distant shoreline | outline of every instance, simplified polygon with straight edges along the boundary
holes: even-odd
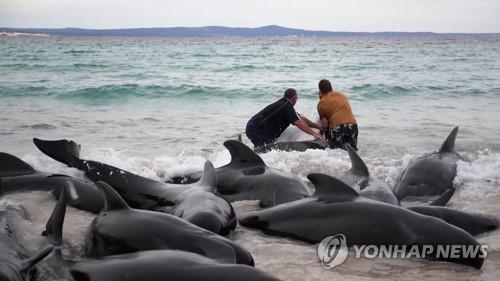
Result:
[[[498,36],[500,33],[446,33],[424,32],[371,32],[319,31],[289,28],[275,25],[252,28],[238,28],[218,26],[196,27],[179,27],[157,28],[139,28],[117,29],[95,29],[73,28],[14,28],[0,27],[0,36],[32,36],[30,35],[45,36],[55,35],[62,36],[120,36],[143,37],[331,37],[354,36],[423,36],[462,35],[487,35]]]

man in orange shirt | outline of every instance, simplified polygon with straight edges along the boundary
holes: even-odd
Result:
[[[345,94],[339,91],[333,91],[330,81],[323,79],[318,83],[319,91],[319,100],[317,107],[318,113],[321,121],[321,125],[325,132],[325,136],[329,144],[330,148],[340,148],[345,149],[344,146],[347,142],[357,151],[357,145],[358,129],[356,120],[353,114],[348,100]]]

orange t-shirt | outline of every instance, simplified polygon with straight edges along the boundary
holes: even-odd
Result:
[[[332,128],[339,125],[346,124],[357,124],[356,120],[353,114],[348,100],[345,94],[336,90],[325,95],[318,103],[317,108],[320,118],[326,117],[329,121],[329,127]]]

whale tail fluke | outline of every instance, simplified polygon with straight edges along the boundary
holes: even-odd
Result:
[[[36,147],[45,154],[50,157],[71,167],[79,168],[80,161],[79,157],[80,151],[80,145],[75,142],[71,140],[56,140],[52,141],[46,140],[42,140],[34,137],[33,141]]]
[[[450,133],[446,139],[443,143],[438,153],[453,152],[455,151],[455,141],[458,133],[459,127],[457,126],[453,128],[453,129]]]

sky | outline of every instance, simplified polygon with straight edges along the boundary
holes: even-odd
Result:
[[[194,27],[214,25],[236,27],[256,27],[268,25],[275,25],[312,30],[341,31],[403,31],[458,32],[473,33],[500,32],[500,0],[316,0],[223,0],[217,1],[197,0],[45,0],[0,0],[0,27],[45,28],[55,28],[74,27],[102,29],[148,27],[173,27],[177,26]]]

